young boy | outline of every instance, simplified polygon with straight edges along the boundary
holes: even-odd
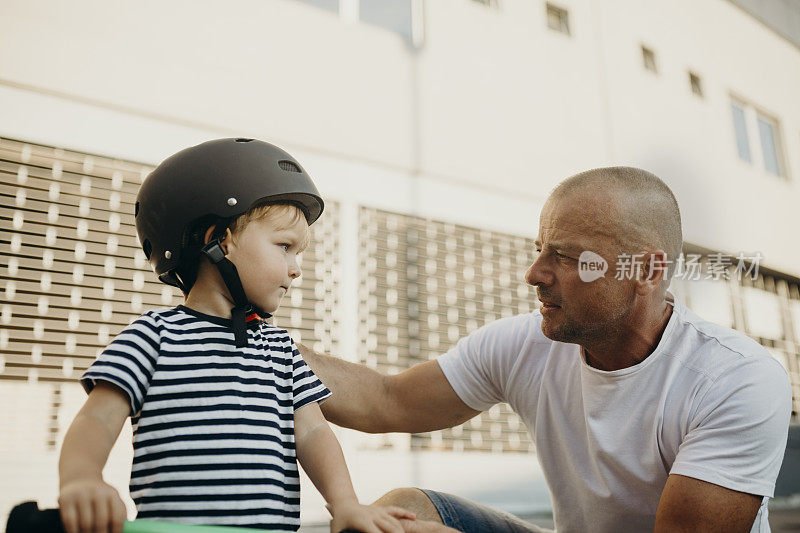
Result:
[[[357,501],[339,444],[317,405],[331,394],[305,363],[287,332],[265,322],[301,272],[297,257],[307,245],[310,224],[319,217],[324,204],[309,177],[292,157],[273,145],[249,139],[221,139],[184,150],[162,162],[144,182],[136,202],[136,226],[143,249],[160,280],[180,287],[186,296],[185,306],[147,312],[131,324],[107,347],[81,379],[90,395],[65,436],[59,465],[61,517],[68,533],[87,531],[121,531],[126,509],[116,490],[102,480],[102,469],[127,416],[132,417],[134,454],[130,490],[138,510],[138,518],[186,523],[252,527],[275,530],[297,530],[300,522],[297,459],[325,498],[332,515],[331,531],[403,532],[399,519],[415,517],[402,509],[364,506]]]

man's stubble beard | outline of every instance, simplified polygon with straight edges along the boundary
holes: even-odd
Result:
[[[605,306],[605,308],[597,312],[594,317],[587,317],[580,322],[569,316],[566,310],[562,306],[561,311],[563,322],[550,334],[545,333],[545,328],[541,328],[546,337],[558,342],[576,344],[584,346],[601,343],[621,331],[629,313],[628,309],[623,308],[615,310]],[[546,321],[547,317],[542,319]]]

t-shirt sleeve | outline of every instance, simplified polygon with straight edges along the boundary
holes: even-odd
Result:
[[[788,433],[788,427],[791,410],[791,391],[786,371],[770,357],[750,357],[735,368],[726,371],[715,380],[701,399],[677,455],[670,472],[702,480],[733,490],[763,496],[773,497],[776,479],[783,459]]]
[[[128,396],[131,408],[131,416],[135,416],[141,410],[143,401],[155,368],[160,346],[160,333],[156,318],[152,314],[146,313],[127,326],[103,351],[82,376],[81,383],[88,394],[99,381],[108,382],[118,387]]]
[[[444,374],[460,399],[471,408],[480,411],[485,411],[496,403],[508,401],[510,375],[534,324],[530,314],[526,314],[502,319],[483,326],[460,340],[457,345],[437,359]]]
[[[331,395],[331,391],[326,387],[306,363],[302,357],[294,342],[291,342],[292,356],[292,379],[293,407],[295,411],[311,402],[322,402]]]

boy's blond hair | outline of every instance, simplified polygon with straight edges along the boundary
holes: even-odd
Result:
[[[269,203],[254,206],[245,213],[234,220],[229,227],[232,237],[235,243],[235,238],[252,222],[259,220],[263,220],[275,223],[275,229],[279,231],[287,229],[306,217],[304,212],[294,204],[279,204]],[[301,245],[301,251],[306,248],[310,239],[310,229],[306,231],[305,237]]]

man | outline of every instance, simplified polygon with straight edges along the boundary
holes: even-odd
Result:
[[[702,320],[666,292],[682,242],[679,208],[671,191],[658,177],[637,168],[617,167],[591,170],[571,177],[557,186],[542,210],[536,247],[539,255],[524,276],[537,290],[541,308],[533,313],[503,319],[478,329],[437,360],[421,363],[399,374],[387,377],[361,366],[305,351],[306,360],[333,392],[333,399],[322,406],[327,417],[337,424],[369,432],[424,432],[458,425],[499,402],[507,402],[520,415],[531,433],[551,494],[557,532],[680,531],[769,531],[766,502],[771,495],[783,456],[791,407],[791,393],[786,372],[759,344],[737,332]],[[536,531],[496,511],[450,495],[415,489],[398,489],[378,501],[410,508],[423,520],[408,524],[407,531],[496,531]],[[627,276],[614,276],[618,258],[641,258],[640,265]],[[599,277],[583,267],[589,258],[596,266],[609,265],[607,274]]]

